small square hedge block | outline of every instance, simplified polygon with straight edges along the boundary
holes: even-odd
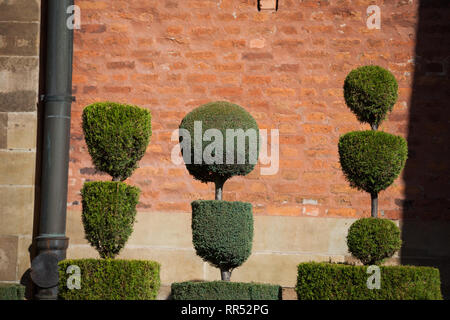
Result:
[[[65,300],[155,300],[159,291],[160,283],[160,266],[157,262],[141,260],[124,260],[102,259],[79,259],[77,260],[64,260],[59,263],[59,298]],[[78,266],[80,271],[80,289],[73,288],[69,289],[67,284],[70,276],[74,276],[74,273],[67,273],[67,270],[70,265]]]
[[[281,287],[278,285],[251,283],[232,282],[224,281],[212,281],[210,282],[189,282],[173,283],[171,287],[173,300],[281,300]]]
[[[23,285],[17,284],[4,284],[0,283],[0,300],[24,300],[25,294],[25,288]]]

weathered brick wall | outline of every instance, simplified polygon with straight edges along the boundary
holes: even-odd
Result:
[[[75,35],[74,86],[77,102],[73,108],[69,199],[71,210],[80,210],[80,190],[84,181],[107,178],[95,173],[84,143],[80,124],[82,108],[93,101],[112,100],[136,104],[152,110],[153,136],[147,153],[140,163],[140,167],[128,182],[139,186],[143,191],[139,208],[144,211],[190,211],[190,202],[195,199],[212,199],[214,186],[197,183],[189,175],[183,165],[177,166],[170,161],[170,152],[175,143],[169,138],[186,113],[203,103],[214,100],[228,100],[244,106],[257,120],[260,128],[278,129],[280,134],[280,170],[275,176],[260,176],[259,165],[248,177],[231,179],[225,186],[224,199],[252,202],[256,214],[271,215],[335,217],[360,217],[370,215],[370,197],[349,187],[338,164],[337,142],[340,135],[352,130],[369,129],[368,125],[361,125],[345,105],[342,93],[343,82],[350,69],[367,64],[377,64],[391,70],[399,81],[399,99],[388,119],[381,125],[381,130],[407,137],[408,111],[414,65],[414,54],[417,1],[392,0],[388,1],[349,0],[345,1],[320,1],[280,0],[278,12],[258,12],[256,1],[250,0],[130,1],[76,1],[82,12],[82,27]],[[404,182],[400,177],[380,198],[381,216],[393,219],[401,218]],[[382,18],[380,30],[368,30],[366,9],[371,4],[380,5]]]
[[[35,174],[37,113],[39,62],[40,0],[17,0],[15,1],[0,1],[0,281],[18,282],[30,265],[28,248],[32,241],[35,185]]]
[[[81,114],[83,107],[95,101],[108,100],[137,104],[152,111],[153,138],[140,167],[127,182],[143,189],[135,229],[120,257],[157,260],[162,264],[161,283],[198,279],[219,279],[219,272],[197,257],[193,248],[190,226],[190,201],[197,199],[213,199],[213,186],[195,182],[182,165],[176,166],[171,162],[171,135],[188,112],[207,101],[227,100],[244,106],[257,120],[261,128],[278,129],[280,133],[280,167],[277,175],[261,176],[259,164],[249,176],[232,179],[225,184],[224,199],[252,202],[255,213],[255,235],[252,255],[244,265],[233,272],[233,280],[279,283],[284,286],[295,286],[296,266],[301,261],[345,261],[350,259],[345,240],[348,227],[356,218],[370,215],[370,197],[349,187],[339,167],[337,145],[339,136],[349,131],[369,129],[368,125],[361,125],[345,105],[342,93],[343,82],[349,71],[361,65],[376,64],[391,70],[399,81],[399,101],[380,129],[409,139],[410,155],[405,171],[388,190],[380,194],[381,216],[400,221],[404,242],[403,251],[389,262],[396,263],[439,266],[447,293],[449,286],[449,225],[448,192],[448,113],[446,109],[450,92],[448,74],[448,0],[380,0],[279,0],[278,12],[258,12],[256,0],[116,1],[76,0],[82,12],[82,29],[75,32],[74,89],[77,101],[73,106],[68,218],[67,226],[70,239],[68,258],[98,257],[85,239],[81,219],[81,201],[79,193],[84,181],[109,179],[105,175],[96,174],[85,146],[81,128]],[[368,5],[377,4],[381,10],[381,30],[369,30],[366,23]],[[441,219],[425,223],[417,217]]]

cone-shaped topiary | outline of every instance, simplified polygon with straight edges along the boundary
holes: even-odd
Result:
[[[391,72],[378,66],[369,65],[360,67],[351,71],[346,78],[344,84],[344,97],[347,105],[355,114],[360,122],[369,123],[373,128],[377,128],[381,122],[385,119],[387,113],[391,111],[398,97],[398,84]]]
[[[122,181],[128,178],[137,167],[137,163],[143,156],[150,140],[151,132],[151,116],[148,110],[135,106],[122,104],[111,102],[101,102],[89,105],[83,111],[82,119],[83,121],[82,125],[86,143],[94,164],[99,171],[105,172],[112,176],[114,181]]]
[[[373,217],[371,218],[363,218],[356,221],[350,226],[347,237],[347,244],[350,252],[365,265],[381,264],[385,259],[391,257],[394,253],[400,249],[402,243],[399,228],[392,221],[385,219],[378,219]]]
[[[209,200],[198,200],[191,203],[192,209],[192,221],[193,243],[197,254],[205,260],[209,262],[214,266],[223,270],[229,271],[243,264],[251,254],[253,234],[253,221],[252,206],[250,203]]]
[[[99,182],[86,182],[81,192],[82,198],[82,220],[85,232],[85,236],[91,245],[96,248],[102,258],[114,258],[124,246],[132,232],[136,214],[136,206],[138,202],[140,190],[136,187],[130,186],[122,182]]]
[[[340,137],[338,147],[341,167],[347,179],[353,187],[367,192],[370,194],[375,194],[389,187],[398,176],[405,164],[407,156],[407,144],[404,138],[383,132],[375,131],[354,131],[346,134]]]
[[[245,175],[251,172],[257,163],[259,148],[259,131],[257,123],[251,115],[238,105],[223,101],[218,101],[205,104],[190,112],[182,121],[179,128],[180,142],[184,161],[189,172],[197,179],[203,182],[215,182],[215,201],[193,201],[192,206],[192,215],[193,242],[198,255],[212,264],[220,268],[222,280],[230,280],[232,269],[238,267],[247,259],[251,252],[253,232],[253,222],[251,204],[238,202],[230,202],[222,201],[222,188],[226,180],[235,175]]]
[[[194,178],[206,183],[211,182],[215,183],[220,192],[225,181],[232,176],[245,175],[251,172],[257,163],[259,151],[259,128],[254,118],[244,109],[238,105],[223,101],[218,101],[202,105],[185,116],[180,125],[180,142],[187,169]]]
[[[94,182],[86,182],[81,192],[82,198],[82,218],[85,230],[86,238],[97,250],[102,258],[114,258],[124,246],[132,232],[136,213],[136,206],[139,200],[140,189],[120,182],[128,178],[137,167],[137,162],[142,158],[148,145],[151,133],[151,116],[149,111],[136,106],[127,105],[111,102],[92,103],[83,110],[83,129],[89,152],[97,169],[109,173],[113,178],[113,182],[102,181]]]

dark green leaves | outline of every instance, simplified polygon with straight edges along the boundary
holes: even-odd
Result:
[[[83,111],[83,129],[88,150],[97,169],[109,174],[114,178],[122,181],[129,177],[137,167],[137,163],[143,156],[150,140],[151,132],[151,116],[149,111],[136,106],[126,105],[110,102],[94,103],[86,107]]]
[[[251,283],[232,282],[222,281],[212,281],[210,282],[189,282],[173,283],[171,287],[172,291],[172,298],[175,300],[281,300],[281,287],[278,285]]]
[[[19,284],[0,283],[0,301],[3,300],[24,300],[25,298],[25,288],[23,285]]]
[[[367,279],[371,274],[367,272],[367,266],[356,266],[340,264],[322,263],[310,262],[312,263],[303,263],[298,265],[298,274],[296,290],[299,300],[442,300],[442,296],[440,286],[440,277],[439,270],[435,268],[425,267],[401,266],[380,266],[380,272],[381,278],[380,289],[368,289],[367,284]]]
[[[155,300],[157,296],[160,285],[160,266],[157,262],[138,260],[86,259],[79,259],[75,260],[64,260],[59,263],[59,298],[66,300]],[[67,282],[68,278],[74,274],[66,273],[67,268],[72,265],[80,268],[81,276],[80,281],[81,289],[68,289]]]
[[[391,257],[394,253],[400,249],[402,241],[401,240],[399,228],[391,221],[386,219],[370,218],[363,218],[356,221],[350,226],[347,237],[347,244],[350,252],[364,264],[367,265],[381,264],[385,259]]]
[[[258,158],[259,146],[259,131],[258,126],[254,118],[244,109],[238,105],[222,101],[208,103],[201,106],[189,113],[182,121],[180,125],[180,130],[187,130],[191,138],[191,147],[190,158],[186,166],[191,175],[195,178],[203,182],[214,182],[219,180],[224,181],[229,178],[236,175],[245,175],[251,172],[255,166]],[[217,156],[223,159],[222,163],[213,163],[209,164],[202,158],[202,163],[196,163],[194,158],[195,152],[195,145],[194,141],[195,137],[194,130],[195,122],[200,122],[202,127],[201,138],[208,129],[217,129],[221,134],[223,138],[223,147],[221,151]],[[238,138],[231,139],[234,145],[234,162],[227,163],[226,151],[231,147],[227,143],[227,129],[235,130],[240,129],[249,134],[245,139],[244,148],[239,148]],[[201,141],[201,153],[203,154],[207,146],[214,142],[212,137],[211,141]],[[238,153],[241,153],[245,160],[243,164],[238,163]],[[256,149],[249,148],[252,141],[256,144]],[[180,133],[180,143],[184,139]],[[253,164],[251,159],[255,159]]]
[[[238,202],[232,202],[213,200],[198,200],[192,202],[192,221],[193,243],[198,255],[215,266],[222,269],[230,270],[239,266],[244,263],[251,254],[253,234],[253,220],[252,207],[250,203]]]
[[[398,176],[403,168],[407,158],[407,144],[404,138],[383,132],[373,131],[357,131],[348,133],[340,137],[339,144],[339,154],[341,167],[347,179],[352,186],[370,193],[376,193],[389,187]]]
[[[136,206],[138,202],[140,190],[136,187],[130,186],[121,182],[86,182],[81,192],[82,196],[82,219],[85,231],[86,238],[92,246],[96,248],[102,258],[113,258],[118,254],[125,244],[132,232],[136,213]]]
[[[391,111],[398,97],[398,85],[396,79],[389,71],[377,66],[369,65],[371,66],[365,66],[355,69],[349,73],[344,83],[344,97],[348,106],[355,114],[359,121],[378,126],[385,118],[387,113]]]

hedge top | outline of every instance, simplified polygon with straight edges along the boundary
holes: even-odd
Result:
[[[403,168],[406,162],[408,150],[406,140],[402,137],[393,135],[380,131],[367,130],[369,131],[360,131],[350,132],[340,137],[338,147],[340,163],[344,173],[351,186],[369,193],[374,194],[389,187],[398,176]]]
[[[254,118],[246,110],[239,106],[225,101],[209,102],[201,106],[188,113],[182,121],[180,125],[180,142],[183,148],[183,131],[191,137],[190,150],[186,150],[189,146],[183,149],[183,156],[188,170],[193,177],[203,182],[211,182],[224,181],[229,178],[236,175],[245,175],[251,172],[256,164],[258,158],[259,148],[259,128]],[[196,124],[201,124],[201,135],[202,139],[201,150],[202,154],[209,150],[215,159],[222,159],[221,163],[216,161],[207,163],[202,155],[200,163],[195,161],[195,140],[194,129]],[[205,131],[210,129],[217,129],[221,133],[223,140],[218,142],[216,136],[211,137],[210,141],[204,141]],[[245,140],[240,140],[246,144],[240,147],[239,139],[231,135],[231,131],[228,134],[227,129],[231,129],[235,134],[241,132],[240,136],[245,136]],[[227,161],[227,150],[234,150],[233,161]],[[218,149],[211,150],[212,141],[218,143],[222,146],[222,150]],[[227,143],[227,134],[229,139],[231,143]],[[240,163],[239,158],[246,160]],[[190,156],[184,153],[190,151]],[[233,151],[229,153],[233,156]]]
[[[58,262],[59,270],[59,285],[58,290],[59,298],[65,300],[155,300],[157,296],[160,286],[160,265],[158,262],[145,260],[123,260],[101,259],[71,259]],[[79,266],[81,273],[81,289],[70,289],[67,284],[73,273],[67,273],[67,269],[71,266]]]
[[[251,283],[221,281],[199,282],[187,281],[189,282],[172,283],[171,290],[173,300],[281,300],[282,293],[281,286],[269,284]]]
[[[344,84],[344,97],[347,105],[357,117],[359,121],[368,123],[372,126],[378,126],[385,118],[387,113],[391,111],[398,98],[398,85],[396,80],[392,73],[385,69],[378,66],[371,65],[360,67],[351,71],[346,78]]]
[[[87,106],[83,111],[83,121],[82,125],[88,150],[91,156],[97,170],[105,172],[111,175],[114,180],[124,180],[130,176],[137,167],[137,163],[143,156],[150,140],[151,132],[151,115],[149,111],[140,107],[112,102],[99,102]]]
[[[380,266],[381,284],[379,289],[369,289],[367,285],[369,275],[367,272],[368,266],[357,266],[341,264],[311,262],[299,264],[296,290],[299,300],[442,300],[440,276],[439,269],[428,267],[402,266]]]

